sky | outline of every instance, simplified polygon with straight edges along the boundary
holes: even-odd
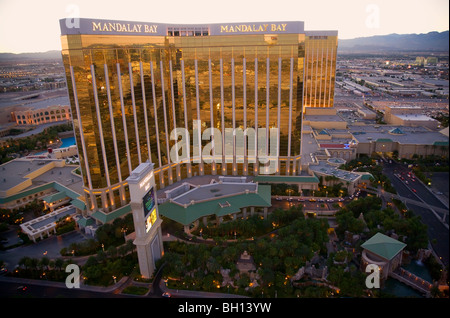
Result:
[[[274,21],[305,21],[305,30],[338,30],[338,38],[343,39],[396,33],[400,34],[441,32],[449,29],[449,0],[443,0],[287,0],[120,0],[0,0],[0,52],[20,53],[25,52],[42,52],[61,49],[59,19],[76,16],[83,18],[92,18],[144,22],[188,24],[193,23],[267,22]]]

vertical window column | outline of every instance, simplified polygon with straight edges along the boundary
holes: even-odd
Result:
[[[88,183],[89,189],[92,190],[92,183],[87,156],[86,147],[83,130],[83,127],[81,119],[80,109],[78,101],[77,90],[75,81],[75,77],[73,69],[73,66],[70,66],[70,72],[73,90],[75,105],[77,116],[79,129],[81,144],[83,152],[83,156],[86,172],[86,176]]]
[[[98,127],[97,127],[100,137],[100,144],[103,160],[105,175],[106,180],[108,189],[111,187],[109,175],[109,171],[108,167],[105,147],[104,142],[103,130],[102,125],[98,97],[96,82],[95,72],[93,63],[92,65],[91,63],[90,70],[91,68],[92,84],[93,92],[96,111],[97,121]],[[102,197],[102,207],[107,211],[109,211],[109,207],[112,206],[113,198],[107,199],[106,193],[103,193]]]
[[[122,119],[124,132],[125,144],[126,148],[127,160],[129,170],[128,175],[130,175],[132,171],[130,151],[129,148],[129,141],[128,136],[126,119],[126,115],[124,107],[124,100],[122,86],[122,79],[121,75],[120,64],[116,63],[118,82],[120,100],[122,115]]]
[[[155,79],[154,72],[153,61],[150,61],[151,80],[152,84],[152,89],[153,105],[155,117],[155,130],[156,134],[157,150],[158,159],[159,167],[159,182],[160,188],[164,187],[162,182],[163,178],[162,173],[162,163],[161,156],[159,132],[158,124],[157,105],[155,87]]]
[[[109,75],[108,68],[107,64],[104,64],[105,81],[107,93],[108,105],[111,125],[111,129],[114,149],[116,162],[116,168],[117,170],[119,183],[123,182],[122,181],[121,167],[120,163],[119,154],[117,143],[116,133],[114,120],[113,109],[112,105],[111,92],[109,80]],[[114,203],[113,204],[113,208],[116,208],[116,204]],[[124,202],[123,203],[121,199],[121,204],[125,203]],[[114,200],[114,202],[118,201]]]

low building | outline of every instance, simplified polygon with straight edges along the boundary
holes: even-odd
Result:
[[[192,185],[184,183],[170,191],[176,195],[168,197],[167,201],[159,205],[159,212],[161,215],[184,225],[184,229],[186,233],[191,233],[191,224],[195,230],[201,219],[206,226],[209,217],[214,223],[219,224],[223,222],[225,216],[234,219],[238,217],[244,217],[251,216],[257,213],[263,213],[263,217],[267,217],[268,209],[271,205],[271,189],[270,185],[261,185],[251,182],[241,182],[241,178],[226,177],[218,182],[214,180],[210,184],[198,185]]]
[[[37,125],[47,123],[57,122],[68,121],[72,119],[69,105],[53,105],[40,108],[29,108],[27,109],[14,111],[12,115],[18,125]]]
[[[399,158],[403,158],[410,159],[414,156],[425,156],[429,155],[448,156],[449,147],[449,138],[443,132],[437,131],[432,131],[424,127],[391,126],[389,125],[367,125],[363,126],[349,126],[349,130],[352,134],[355,140],[357,147],[357,154],[370,156],[374,153],[379,153],[383,155],[391,155],[396,151]]]
[[[326,129],[330,128],[341,129],[346,129],[347,124],[341,117],[337,116],[335,108],[316,108],[306,107],[303,118],[303,125],[307,125],[315,129]]]
[[[35,159],[19,158],[0,165],[0,171],[1,175],[0,182],[0,208],[7,209],[14,209],[19,208],[37,199],[41,200],[53,194],[64,191],[71,199],[71,201],[76,200],[81,207],[84,203],[81,197],[82,193],[82,181],[80,176],[74,172],[79,166],[67,165],[64,160],[52,159]],[[48,204],[53,203],[49,201]]]
[[[66,206],[66,207],[53,211],[45,215],[24,223],[20,225],[21,230],[35,243],[38,238],[42,239],[46,236],[50,236],[53,232],[54,235],[56,232],[57,221],[62,218],[69,217],[73,217],[77,215],[77,209],[72,206]]]
[[[49,213],[21,224],[21,229],[31,240],[36,241],[36,239],[56,233],[56,222],[61,218],[81,216],[86,210],[86,206],[82,196],[82,182],[81,177],[74,172],[79,166],[66,165],[65,160],[49,159],[34,159],[20,158],[8,162],[4,164],[0,165],[0,169],[2,177],[0,181],[0,208],[10,210],[18,209],[36,200],[42,201]]]
[[[386,122],[392,125],[420,127],[425,127],[434,130],[436,130],[440,125],[439,121],[428,116],[421,114],[392,114]]]
[[[359,184],[367,185],[373,177],[370,173],[364,172],[354,172],[338,169],[338,167],[346,161],[338,158],[331,158],[325,161],[320,160],[316,163],[308,165],[309,171],[318,177],[323,177],[324,185],[331,186],[335,183],[342,183],[347,189],[349,193],[353,193]]]
[[[391,272],[395,271],[402,263],[402,258],[403,250],[406,246],[406,244],[381,233],[377,233],[364,243],[361,246],[363,249],[361,256],[361,269],[365,271],[367,265],[374,264],[378,266],[380,271],[380,279],[382,282],[386,280]]]
[[[244,251],[241,255],[236,264],[236,267],[241,274],[249,274],[252,272],[256,271],[257,268],[256,268],[253,257],[249,255],[247,251]]]

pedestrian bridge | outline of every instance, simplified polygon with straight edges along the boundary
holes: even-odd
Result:
[[[390,273],[389,272],[389,276],[415,289],[422,293],[427,297],[430,297],[430,293],[432,286],[432,284],[427,281],[400,267],[394,271]]]

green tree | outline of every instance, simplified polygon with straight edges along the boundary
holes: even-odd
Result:
[[[47,270],[49,265],[50,261],[48,257],[45,256],[41,258],[39,262],[39,265],[42,269]]]

